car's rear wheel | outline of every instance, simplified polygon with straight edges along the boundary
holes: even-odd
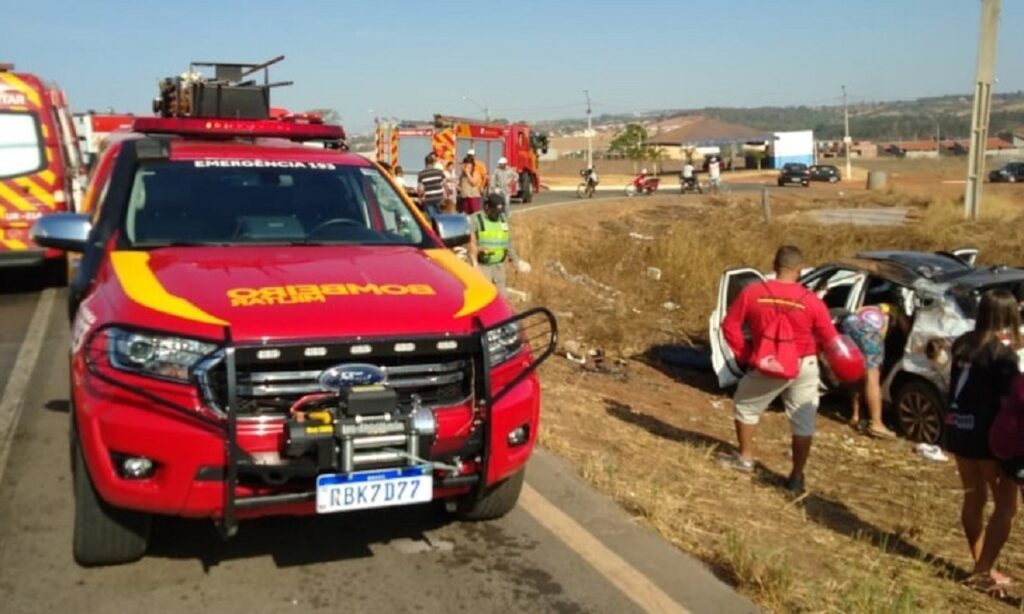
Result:
[[[84,566],[95,566],[127,563],[140,559],[147,549],[152,519],[151,515],[113,507],[101,499],[91,480],[79,442],[75,439],[72,443],[74,469],[73,480],[75,498],[73,552],[76,562]]]
[[[899,387],[894,397],[893,402],[901,432],[911,441],[935,444],[941,440],[945,407],[940,395],[933,385],[924,381],[917,380],[906,383]]]
[[[503,517],[515,508],[524,483],[525,469],[522,469],[510,477],[490,488],[479,498],[472,495],[459,502],[457,513],[460,519],[474,521],[489,520]]]

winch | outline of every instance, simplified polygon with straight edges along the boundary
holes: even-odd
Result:
[[[420,398],[413,394],[411,407],[407,410],[401,409],[397,392],[384,385],[365,385],[343,388],[336,392],[313,394],[299,399],[292,405],[286,426],[285,456],[293,459],[311,458],[319,468],[336,470],[345,473],[366,469],[427,464],[437,427],[433,411],[423,406]]]

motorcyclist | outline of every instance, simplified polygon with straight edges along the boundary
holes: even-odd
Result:
[[[597,171],[593,166],[589,166],[589,167],[580,171],[580,174],[589,188],[596,188],[599,182]]]
[[[694,167],[688,160],[682,168],[681,174],[681,178],[682,182],[688,186],[692,186],[695,182]]]
[[[633,182],[637,187],[639,189],[645,186],[648,176],[648,169],[642,168],[639,175],[635,178]]]

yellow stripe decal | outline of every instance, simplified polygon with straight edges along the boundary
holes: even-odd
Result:
[[[48,186],[53,187],[56,177],[54,172],[50,170],[45,170],[38,173],[38,175]]]
[[[10,73],[0,75],[0,80],[6,81],[10,86],[15,88],[25,95],[28,100],[37,108],[42,106],[41,99],[38,92],[15,75]]]
[[[27,244],[19,240],[3,240],[2,243],[9,249],[16,250],[20,250],[27,249]]]
[[[21,211],[36,211],[39,207],[34,206],[24,198],[9,187],[1,182],[0,184],[0,198],[8,202]]]
[[[498,295],[496,287],[485,279],[481,274],[473,269],[453,252],[446,249],[430,249],[425,251],[426,255],[433,261],[457,278],[465,287],[462,308],[455,314],[456,318],[473,314],[493,302]]]
[[[16,184],[26,189],[28,194],[45,204],[50,208],[56,208],[56,203],[52,193],[47,189],[34,182],[31,178],[20,178],[14,180]]]
[[[148,266],[150,254],[146,252],[124,251],[113,251],[110,256],[115,274],[128,297],[135,302],[143,306],[165,314],[197,322],[225,327],[228,323],[207,313],[181,297],[170,294],[163,286]]]

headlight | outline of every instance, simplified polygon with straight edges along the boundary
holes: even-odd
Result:
[[[491,366],[496,366],[510,359],[522,349],[523,343],[519,323],[514,322],[486,332],[487,349]]]
[[[112,327],[108,332],[108,352],[110,364],[117,369],[184,382],[188,382],[190,369],[203,357],[218,348],[215,344],[187,338],[129,331]]]

